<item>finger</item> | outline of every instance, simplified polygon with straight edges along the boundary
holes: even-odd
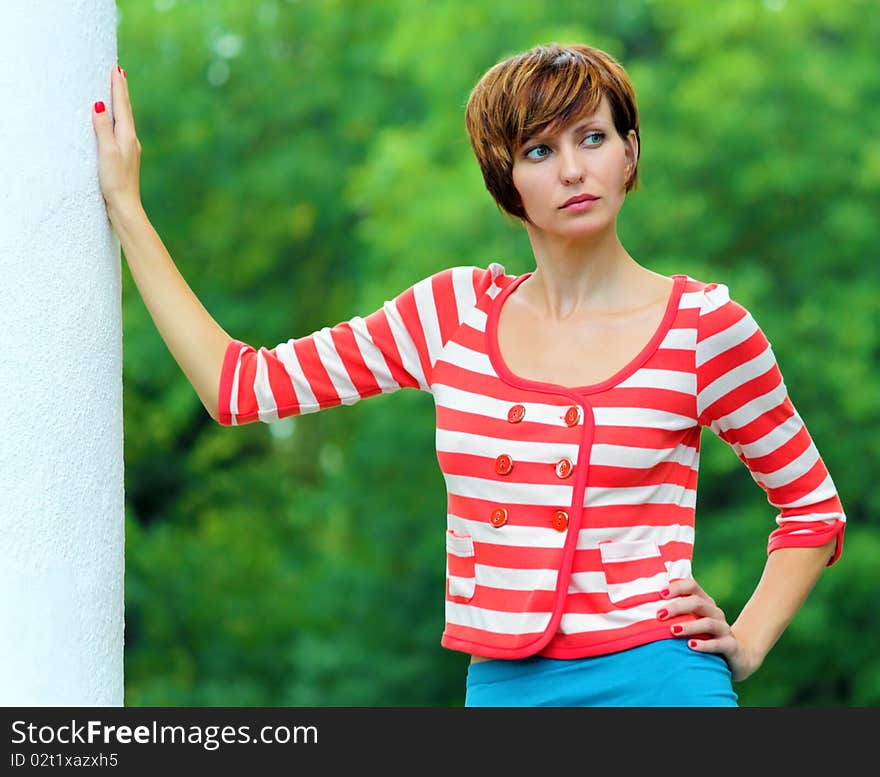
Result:
[[[661,596],[666,599],[670,599],[679,596],[691,594],[700,590],[694,577],[683,578],[670,580],[664,592],[661,592]]]
[[[117,138],[121,141],[131,141],[136,135],[132,108],[129,95],[127,81],[118,65],[113,65],[111,69],[111,88],[113,104],[113,112],[115,120],[115,131]]]
[[[679,615],[690,614],[718,618],[723,620],[723,613],[713,602],[704,595],[681,595],[669,601],[665,602],[662,608],[658,609],[657,616],[660,620],[667,620]]]
[[[727,660],[727,656],[732,655],[736,649],[736,639],[729,635],[716,638],[706,639],[690,638],[687,643],[689,648],[697,652],[723,654]]]
[[[724,636],[730,633],[728,624],[713,617],[705,617],[692,620],[670,624],[670,633],[674,636],[682,638],[694,637],[697,638],[712,638]]]
[[[97,137],[99,154],[106,153],[116,146],[116,141],[113,128],[112,119],[106,105],[103,101],[97,101],[93,104],[92,111],[92,121]]]

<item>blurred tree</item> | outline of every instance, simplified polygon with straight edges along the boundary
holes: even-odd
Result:
[[[635,82],[641,117],[641,187],[628,198],[618,222],[622,241],[636,259],[659,272],[722,282],[752,311],[774,346],[787,386],[839,488],[851,525],[840,564],[829,570],[759,672],[737,688],[742,705],[874,705],[880,700],[879,628],[869,617],[877,594],[878,498],[869,485],[878,452],[878,278],[872,249],[880,185],[880,155],[870,141],[878,128],[877,16],[862,2],[751,0],[699,5],[682,0],[635,0],[600,7],[564,0],[545,7],[524,0],[490,3],[327,0],[323,2],[120,0],[119,52],[128,76],[143,155],[144,205],[187,281],[228,332],[254,345],[271,345],[373,310],[415,281],[445,266],[499,262],[516,275],[535,267],[524,231],[498,211],[485,190],[464,129],[462,112],[472,84],[497,60],[538,43],[582,41],[607,50],[622,62]],[[430,398],[412,390],[273,424],[227,429],[214,424],[168,353],[126,273],[124,290],[127,553],[126,705],[457,706],[463,702],[467,657],[442,647],[445,491],[433,449],[434,413]],[[758,581],[775,513],[732,450],[708,431],[704,433],[694,574],[729,615],[737,613]]]

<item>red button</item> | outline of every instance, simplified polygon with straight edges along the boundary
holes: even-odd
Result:
[[[569,477],[573,470],[573,464],[569,459],[564,457],[556,465],[556,473],[558,477],[563,479]]]
[[[524,416],[525,410],[524,405],[518,404],[511,407],[508,413],[508,421],[512,423],[516,423],[521,421]]]
[[[563,531],[567,528],[568,522],[568,515],[566,511],[562,510],[557,510],[554,515],[552,523],[554,528],[559,531]]]
[[[499,527],[503,525],[507,522],[508,513],[506,508],[500,507],[493,510],[490,517],[490,521],[494,527]]]
[[[580,409],[576,406],[571,406],[567,411],[565,415],[565,421],[568,426],[573,426],[577,425],[580,419]]]
[[[495,465],[496,472],[500,475],[506,475],[513,469],[513,462],[510,456],[506,454],[501,454],[496,458]]]

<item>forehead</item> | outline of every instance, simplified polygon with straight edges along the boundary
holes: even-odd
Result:
[[[597,109],[595,111],[583,110],[569,117],[562,116],[549,124],[543,129],[541,135],[547,132],[555,133],[579,126],[590,121],[604,121],[610,124],[613,120],[611,108],[607,97],[603,94]]]

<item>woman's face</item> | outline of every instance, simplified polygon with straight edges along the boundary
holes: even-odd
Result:
[[[614,227],[617,215],[625,198],[625,187],[634,170],[638,154],[638,145],[635,131],[631,130],[627,141],[621,138],[614,127],[609,104],[603,95],[599,110],[592,116],[584,116],[563,127],[528,138],[515,154],[512,175],[514,185],[520,196],[532,229],[569,239],[592,234]],[[570,199],[581,195],[591,195],[596,198],[566,205]]]

